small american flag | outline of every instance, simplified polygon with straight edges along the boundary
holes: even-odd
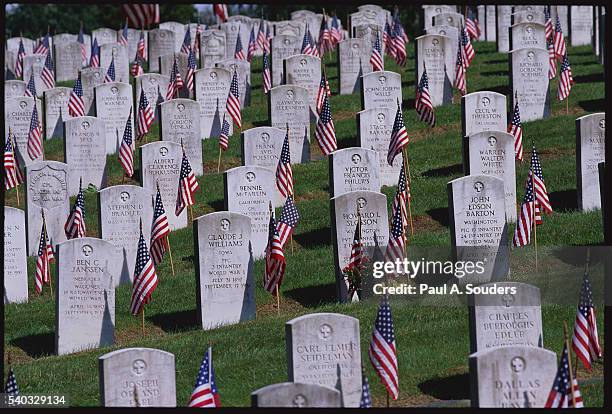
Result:
[[[394,44],[393,48],[395,52],[395,58],[397,63],[401,66],[405,66],[407,59],[407,53],[405,47],[405,40],[403,34],[403,29],[398,17],[395,19],[393,30],[393,35],[392,40]]]
[[[468,8],[466,19],[465,21],[467,32],[472,39],[479,39],[481,32],[479,25],[478,19],[476,18],[472,9]]]
[[[394,332],[394,327],[391,310],[387,296],[383,296],[379,307],[372,334],[369,350],[369,355],[372,365],[380,378],[388,393],[396,401],[399,394],[399,380],[397,362],[396,344]]]
[[[4,391],[6,394],[15,396],[19,395],[19,389],[13,369],[10,367],[8,375],[7,380],[5,384]]]
[[[123,45],[128,46],[128,25],[127,18],[125,24],[120,33],[118,43]]]
[[[530,237],[535,217],[534,218],[535,210],[533,188],[531,180],[527,180],[526,185],[525,194],[521,206],[520,212],[515,229],[513,240],[513,246],[518,247],[528,245],[530,242]]]
[[[517,94],[515,92],[515,105],[512,118],[510,123],[508,127],[508,131],[514,138],[514,149],[516,160],[523,161],[523,150],[522,137],[523,133]]]
[[[187,82],[187,88],[191,91],[195,92],[194,88],[195,84],[195,72],[197,68],[196,61],[196,57],[194,52],[192,48],[189,48],[188,56],[187,75],[186,74]]]
[[[175,55],[172,69],[170,75],[170,82],[169,80],[166,96],[166,100],[171,100],[178,96],[179,91],[184,85],[178,66],[178,64]]]
[[[238,34],[236,40],[234,56],[234,59],[243,60],[245,60],[245,56],[244,54],[243,47],[241,39],[240,31],[239,29]]]
[[[462,44],[461,35],[458,41],[458,48],[456,61],[455,76],[455,80],[454,84],[455,88],[459,91],[461,95],[465,95],[467,91],[466,82],[466,67],[464,63],[463,58],[464,50]]]
[[[67,239],[69,239],[85,237],[86,233],[85,216],[85,202],[82,187],[80,182],[79,191],[70,214],[65,224],[64,228]]]
[[[267,41],[267,37],[265,32],[264,29],[264,19],[262,18],[259,25],[257,39],[257,44],[260,50],[264,51],[268,51]]]
[[[191,49],[191,36],[190,31],[191,30],[187,29],[184,36],[183,42],[181,46],[180,52],[186,54],[188,54]]]
[[[221,406],[220,397],[215,382],[215,375],[212,360],[212,348],[209,347],[202,361],[198,374],[195,385],[188,404],[189,407],[202,408],[215,408]]]
[[[115,82],[116,76],[114,61],[114,54],[111,59],[111,61],[106,73],[104,80],[104,83],[113,82]]]
[[[280,217],[280,218],[277,224],[277,228],[276,229],[279,236],[280,244],[284,247],[287,241],[291,236],[293,231],[297,225],[299,221],[299,214],[296,206],[293,200],[293,195],[288,195]]]
[[[90,63],[89,67],[96,68],[100,66],[100,49],[97,40],[97,38],[94,38],[91,50]]]
[[[570,386],[570,371],[569,354],[567,346],[564,343],[561,359],[560,358],[558,369],[553,385],[546,402],[544,408],[583,408],[583,401],[578,388],[577,380],[574,378]]]
[[[366,377],[364,372],[362,372],[362,390],[361,395],[360,404],[359,408],[372,408],[372,403],[371,396],[368,379]]]
[[[287,131],[284,140],[282,149],[277,166],[276,173],[276,186],[283,197],[287,197],[293,194],[294,190],[293,185],[293,177],[290,158],[289,137],[288,138],[289,128],[287,124]]]
[[[325,96],[330,97],[331,93],[329,83],[326,77],[324,69],[321,73],[321,78],[316,98],[316,108],[318,113],[321,113],[323,106]]]
[[[251,29],[247,53],[247,61],[250,63],[254,55],[257,50],[257,45],[255,36],[254,27],[251,27]]]
[[[151,231],[150,252],[155,265],[159,264],[162,260],[167,247],[167,237],[170,232],[169,222],[164,208],[158,184],[156,195],[154,209],[153,223]]]
[[[55,260],[53,249],[48,237],[46,227],[45,220],[43,215],[42,225],[39,246],[37,257],[35,279],[35,289],[37,294],[42,293],[43,284],[50,284],[50,263],[54,262]]]
[[[23,60],[26,55],[26,54],[22,39],[20,38],[19,46],[14,70],[15,72],[15,76],[20,79],[23,75]]]
[[[137,54],[143,59],[145,59],[146,55],[145,45],[144,32],[145,31],[141,30],[139,39],[137,45]]]
[[[405,227],[403,223],[403,219],[402,208],[395,210],[393,214],[390,231],[388,244],[385,253],[385,261],[395,262],[398,258],[400,260],[404,258],[405,242]]]
[[[268,56],[268,52],[264,49],[263,56],[263,63],[262,78],[263,90],[264,94],[268,94],[271,88],[271,77],[269,61]]]
[[[190,206],[195,204],[194,193],[200,189],[194,173],[191,167],[183,148],[182,160],[179,181],[177,199],[175,211],[175,215],[179,216],[185,207]]]
[[[406,206],[406,205],[410,196],[409,186],[407,185],[407,181],[403,162],[400,171],[396,193],[392,206],[392,215],[394,216],[396,211],[398,208],[401,210],[402,224],[404,226],[404,230],[408,226],[409,222],[408,212]]]
[[[385,28],[383,34],[383,40],[384,48],[385,52],[389,55],[395,60],[396,56],[394,45],[393,35],[391,27],[388,20],[385,23]]]
[[[361,216],[359,212],[357,212],[357,221],[350,253],[349,261],[343,269],[343,272],[353,271],[359,271],[363,270],[365,261],[364,248],[361,235]],[[350,298],[353,295],[349,295]]]
[[[304,54],[313,56],[317,56],[317,54],[316,47],[314,46],[310,31],[309,30],[308,24],[307,23],[305,32],[301,49],[301,54]]]
[[[85,43],[83,29],[82,25],[81,25],[77,39],[77,41],[80,45],[82,61],[82,66],[85,66],[87,63],[87,48]]]
[[[434,109],[429,91],[429,86],[427,72],[424,66],[424,69],[416,91],[415,104],[415,108],[420,121],[427,123],[431,127],[435,127],[435,116]]]
[[[464,64],[467,70],[470,65],[475,55],[475,52],[469,37],[467,33],[467,30],[464,26],[461,30],[461,42],[463,47],[464,57]]]
[[[230,125],[226,119],[225,114],[225,112],[223,116],[222,126],[220,131],[219,142],[219,146],[221,150],[225,151],[228,149],[229,145],[229,133]]]
[[[68,103],[68,111],[70,116],[74,117],[85,116],[84,108],[83,91],[81,77],[81,72],[79,71],[77,79],[73,87]]]
[[[551,40],[552,40],[554,33],[552,21],[550,11],[550,6],[544,8],[545,31],[545,39],[546,37],[547,42]]]
[[[233,120],[234,123],[240,130],[241,126],[241,111],[240,106],[241,106],[239,93],[237,73],[235,69],[232,78],[230,89],[226,103],[226,109],[229,114]]]
[[[42,128],[39,120],[37,106],[35,101],[33,107],[27,143],[27,151],[29,156],[31,160],[35,160],[43,156]]]
[[[319,43],[318,47],[319,49],[319,54],[322,55],[332,50],[333,46],[331,34],[327,22],[327,16],[323,15],[320,28],[318,41]]]
[[[214,14],[216,15],[218,23],[222,23],[227,21],[228,15],[227,5],[223,4],[214,4],[213,7]]]
[[[133,77],[139,76],[144,74],[144,71],[142,59],[139,53],[137,52],[133,63],[131,67],[131,73]]]
[[[12,130],[9,126],[9,131],[4,150],[4,173],[5,189],[7,190],[15,187],[24,182],[23,177],[19,167],[17,159],[14,152],[14,139]]]
[[[549,199],[548,193],[544,181],[542,171],[541,163],[535,147],[532,143],[531,166],[528,175],[528,180],[531,181],[533,173],[533,178],[536,206],[536,224],[541,224],[540,208],[544,210],[545,213],[549,214],[553,212]]]
[[[131,121],[132,113],[131,108],[129,115],[127,119],[121,143],[119,149],[119,156],[118,154],[119,161],[125,172],[128,177],[132,177],[134,172],[133,157],[133,153],[135,148],[132,134],[132,130]]]
[[[334,14],[332,18],[331,28],[330,33],[335,44],[339,43],[343,38],[343,34],[341,30],[340,29],[338,20],[336,15]]]
[[[402,153],[404,147],[405,147],[409,144],[410,140],[403,119],[403,114],[399,102],[398,100],[397,106],[397,110],[395,118],[392,132],[387,156],[387,161],[390,166],[393,166],[393,161],[398,154]]]
[[[48,33],[41,39],[39,39],[39,41],[33,52],[35,54],[46,54],[50,51],[49,33]]]
[[[284,277],[286,263],[282,244],[277,230],[273,213],[270,206],[270,215],[268,241],[266,249],[265,264],[265,269],[263,283],[264,288],[275,296],[280,290],[280,286]]]
[[[375,43],[372,49],[370,60],[370,64],[372,65],[372,71],[380,71],[384,70],[381,42],[380,37],[380,33],[377,31]]]
[[[596,316],[591,286],[587,272],[585,272],[580,293],[580,300],[576,315],[572,340],[572,346],[577,358],[579,358],[586,369],[590,371],[592,368],[592,362],[602,357],[602,351],[599,343]]]
[[[549,80],[555,78],[557,73],[556,57],[554,49],[554,43],[551,37],[547,42],[547,46],[549,54],[549,65],[548,76]]]
[[[560,20],[557,14],[556,19],[554,37],[554,48],[557,59],[561,60],[566,53],[567,53],[565,41],[563,34]]]
[[[129,3],[122,5],[122,9],[132,26],[142,28],[160,22],[159,4],[141,4]]]
[[[141,220],[140,235],[138,245],[135,269],[132,288],[130,311],[133,315],[138,315],[143,308],[150,300],[152,294],[156,288],[158,283],[158,279],[153,261],[151,259],[142,231],[142,222]]]
[[[270,33],[270,25],[267,25],[266,30],[266,37],[265,48],[264,50],[268,52],[269,55],[271,52],[270,46],[272,37]]]
[[[25,90],[25,96],[33,97],[36,98],[37,96],[36,85],[34,79],[34,73],[32,70],[31,75]]]
[[[315,136],[319,146],[324,155],[328,155],[337,149],[337,143],[335,129],[330,108],[329,99],[325,94],[322,107],[315,131]]]
[[[558,85],[558,99],[561,101],[568,98],[573,84],[574,82],[571,69],[570,64],[568,57],[566,53],[563,57],[560,69],[560,77]]]
[[[141,92],[139,101],[138,112],[137,135],[138,140],[143,138],[149,131],[154,119],[154,112],[149,101],[148,100],[141,84]]]

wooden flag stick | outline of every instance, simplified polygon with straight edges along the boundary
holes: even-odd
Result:
[[[567,349],[568,353],[568,365],[570,385],[571,395],[572,404],[575,409],[576,405],[575,397],[573,381],[574,380],[574,376],[572,368],[571,351],[569,346],[568,331],[567,323],[568,322],[564,321],[564,335],[565,345]]]
[[[410,190],[411,184],[410,172],[408,158],[408,154],[407,149],[405,146],[402,150],[403,160],[406,180],[407,202],[409,212],[410,232],[412,238],[414,235],[413,224],[411,204]]]
[[[386,391],[386,407],[389,408],[390,406],[390,396],[388,391]]]
[[[46,244],[48,241],[49,245],[51,243],[48,237],[44,212],[45,211],[41,208],[42,219],[45,238],[45,252],[46,250]],[[48,268],[49,276],[49,278],[50,294],[53,300],[54,295],[53,294],[53,286],[52,281],[51,272]],[[50,267],[50,262],[49,265]]]
[[[166,236],[166,239],[168,247],[169,256],[171,267],[172,275],[175,276],[175,270],[174,270],[172,254],[171,250],[170,241],[168,236]]]
[[[276,301],[277,313],[280,314],[280,292],[278,283],[277,283],[275,288],[276,290]]]
[[[193,222],[193,210],[191,205],[189,206],[188,206],[190,218],[191,222]]]
[[[142,305],[141,310],[141,327],[142,335],[145,336],[145,326],[144,305]]]
[[[219,148],[218,160],[218,164],[217,173],[221,172],[220,171],[220,164],[222,151],[220,146]]]
[[[533,221],[534,237],[535,259],[535,263],[536,271],[538,268],[538,258],[537,237],[537,231],[536,212],[535,214],[536,208],[536,199],[534,183],[534,174],[532,170],[531,172],[532,174],[531,180],[533,200]]]

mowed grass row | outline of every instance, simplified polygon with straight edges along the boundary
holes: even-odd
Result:
[[[312,162],[293,166],[297,206],[302,218],[294,234],[294,249],[286,248],[288,265],[283,287],[281,312],[277,315],[271,296],[260,287],[264,262],[255,262],[257,320],[210,331],[199,330],[195,307],[195,276],[192,228],[179,230],[170,234],[176,274],[172,277],[167,259],[158,268],[160,283],[146,311],[146,338],[140,335],[140,319],[129,315],[130,286],[119,286],[116,297],[116,346],[60,357],[54,356],[55,302],[48,291],[38,298],[33,292],[34,259],[28,259],[31,292],[30,303],[5,306],[5,342],[23,393],[66,394],[72,405],[99,405],[97,357],[114,349],[133,346],[150,346],[176,354],[178,405],[187,403],[205,346],[212,345],[218,386],[225,406],[248,405],[250,392],[262,386],[287,380],[284,323],[295,316],[312,312],[340,312],[360,318],[362,358],[371,385],[375,404],[384,405],[384,392],[368,361],[367,347],[377,306],[376,300],[350,305],[336,305],[329,210],[328,165],[312,137]],[[565,104],[556,101],[556,79],[552,83],[553,118],[523,124],[526,152],[533,138],[541,156],[544,176],[555,212],[538,227],[538,242],[543,245],[597,245],[603,241],[600,211],[582,213],[576,210],[575,143],[575,117],[604,110],[603,69],[589,47],[569,48],[575,84],[570,97],[569,115],[565,111]],[[409,306],[403,302],[392,302],[399,353],[400,400],[393,405],[420,405],[438,399],[469,399],[467,368],[469,343],[466,307]],[[430,129],[418,122],[414,111],[414,48],[409,44],[409,60],[405,71],[387,60],[386,68],[402,74],[404,118],[411,138],[410,155],[415,236],[410,243],[416,246],[433,246],[450,249],[446,183],[461,176],[461,130],[459,96],[455,95],[455,104],[436,108],[437,127]],[[510,95],[507,56],[495,52],[495,44],[475,43],[476,57],[468,71],[468,92],[491,90]],[[203,149],[206,174],[198,179],[202,191],[196,193],[195,217],[223,209],[222,175],[216,173],[218,148],[217,139],[204,140]],[[331,97],[331,107],[340,149],[356,145],[356,113],[361,109],[358,95]],[[559,353],[562,345],[562,321],[572,322],[576,305],[545,305],[543,311],[545,347]],[[244,129],[267,124],[267,103],[261,92],[261,58],[252,63],[252,105],[243,111]],[[512,260],[513,277],[528,281],[532,271],[532,247],[514,252]],[[86,193],[87,235],[98,237],[96,193]],[[240,144],[237,132],[230,140],[230,149],[222,156],[222,169],[240,166]],[[582,388],[587,406],[603,404],[603,386],[599,382]],[[61,140],[45,141],[45,159],[63,160]],[[115,155],[108,158],[110,185],[121,184],[122,170]],[[528,166],[528,161],[517,165],[517,202],[522,199]],[[324,58],[333,93],[338,90],[335,55]],[[390,207],[396,187],[384,187]],[[15,191],[7,193],[7,205],[16,206]],[[156,125],[148,141],[160,139]],[[601,376],[601,364],[588,376]],[[138,171],[129,183],[138,184]],[[578,289],[572,295],[578,300]]]

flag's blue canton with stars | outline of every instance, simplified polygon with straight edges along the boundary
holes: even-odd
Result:
[[[399,381],[397,365],[397,359],[395,339],[393,321],[390,306],[386,295],[382,297],[377,316],[374,326],[369,351],[369,356],[372,364],[391,397],[396,401],[399,394]]]
[[[19,395],[19,389],[14,372],[13,373],[12,367],[9,371],[6,383],[5,384],[4,392],[7,394],[17,396],[15,395]]]
[[[188,405],[189,407],[206,408],[220,407],[220,400],[215,382],[214,369],[212,363],[211,348],[209,347],[202,361],[191,397]]]
[[[564,345],[556,376],[551,390],[544,408],[559,408],[568,406],[568,399],[571,399],[571,391],[569,375],[569,356],[567,346]]]
[[[297,225],[299,221],[299,214],[291,195],[286,198],[286,201],[279,220],[277,224],[277,232],[279,235],[280,242],[283,247],[291,235],[293,230]]]
[[[276,171],[276,185],[283,198],[293,194],[293,178],[291,165],[288,133],[288,129],[285,136],[283,145]]]
[[[531,174],[534,173],[533,184],[533,190],[535,195],[536,205],[536,224],[541,224],[541,220],[540,209],[542,209],[548,214],[552,213],[552,208],[544,181],[541,164],[534,144],[532,145],[531,168],[527,178],[531,181]]]
[[[110,63],[109,67],[105,76],[104,83],[113,82],[114,82],[116,77],[114,61],[114,56],[113,56]]]
[[[403,119],[403,115],[398,101],[397,110],[391,135],[387,157],[387,161],[390,166],[393,166],[393,161],[398,154],[402,153],[404,147],[408,145],[410,140],[406,130],[405,125]]]
[[[369,387],[369,383],[367,378],[363,372],[362,374],[362,391],[361,395],[360,406],[359,408],[371,408],[372,406],[371,395]]]
[[[64,227],[66,236],[69,239],[84,237],[86,233],[85,220],[85,207],[83,191],[80,185],[79,190],[77,195],[75,203],[67,220]]]
[[[144,307],[144,305],[150,301],[152,293],[156,288],[158,283],[158,279],[154,265],[149,253],[141,228],[137,252],[136,263],[133,282],[131,302],[130,308],[132,315],[137,315]]]
[[[580,300],[576,316],[572,341],[572,347],[574,350],[577,358],[581,360],[586,369],[591,370],[593,361],[601,357],[602,353],[598,338],[597,324],[592,292],[591,285],[589,280],[588,273],[585,272],[582,286],[580,294]]]
[[[84,110],[83,91],[81,77],[81,73],[80,70],[76,81],[70,96],[68,104],[68,111],[70,116],[77,117],[85,115]]]
[[[328,96],[326,94],[323,99],[323,104],[319,119],[316,126],[315,132],[315,136],[320,147],[324,155],[328,155],[337,149],[337,143],[334,124],[332,118]]]
[[[36,87],[34,79],[34,73],[32,70],[32,72],[25,91],[25,95],[31,97],[36,97],[37,95]]]

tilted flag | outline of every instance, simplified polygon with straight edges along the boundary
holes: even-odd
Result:
[[[396,192],[392,206],[392,216],[394,216],[397,209],[400,209],[403,228],[406,229],[408,225],[409,221],[408,211],[406,207],[408,200],[410,197],[410,190],[407,182],[406,175],[404,167],[404,163],[402,163],[398,180],[398,183]]]
[[[65,224],[64,228],[67,239],[69,239],[85,237],[86,233],[85,216],[85,202],[82,187],[82,178],[79,185],[79,191],[70,214]]]
[[[276,229],[276,225],[271,205],[270,207],[270,216],[268,237],[268,241],[266,249],[264,274],[263,287],[275,297],[280,290],[280,286],[284,277],[286,263],[282,244],[278,233]]]
[[[409,40],[407,35],[402,24],[401,23],[399,15],[399,10],[397,7],[395,10],[393,19],[396,26],[398,30],[398,33],[404,42],[404,43],[408,43]]]
[[[22,173],[21,173],[17,159],[15,155],[14,144],[14,137],[10,126],[4,150],[4,175],[5,189],[7,190],[15,187],[19,185],[24,181]]]
[[[458,42],[458,48],[456,61],[455,76],[454,87],[459,91],[462,96],[467,93],[466,80],[466,68],[463,57],[464,53],[464,50],[462,46],[461,35]]]
[[[185,207],[195,205],[194,193],[200,189],[194,173],[191,167],[187,157],[183,148],[181,168],[179,177],[179,181],[177,199],[175,211],[175,215],[179,216]]]
[[[221,150],[225,151],[228,149],[229,145],[229,133],[230,125],[226,119],[225,113],[224,112],[222,124],[219,137],[219,146]]]
[[[519,247],[527,245],[530,243],[530,237],[534,222],[535,208],[533,188],[533,184],[531,180],[527,180],[526,185],[525,194],[523,198],[513,238],[513,244],[515,247]]]
[[[139,101],[138,112],[137,137],[140,141],[149,131],[154,119],[154,112],[149,101],[148,100],[141,84],[141,92]]]
[[[25,96],[33,97],[35,98],[37,97],[37,93],[36,86],[34,79],[34,71],[31,71],[31,75],[25,90]]]
[[[548,76],[549,80],[555,78],[557,73],[557,62],[555,53],[554,48],[554,42],[552,38],[550,38],[547,42],[547,47],[549,54],[549,65]]]
[[[221,406],[220,398],[215,381],[215,375],[212,360],[212,348],[209,347],[201,363],[192,394],[188,403],[188,407],[203,408],[215,408]]]
[[[127,18],[124,26],[121,31],[120,34],[119,38],[118,43],[123,45],[128,46],[128,25]]]
[[[43,156],[42,127],[39,121],[38,112],[36,102],[34,102],[31,118],[28,137],[27,142],[27,152],[31,160],[35,160],[38,158]]]
[[[592,368],[592,362],[602,357],[602,352],[598,336],[596,316],[591,286],[587,272],[585,272],[580,293],[580,299],[576,315],[572,339],[572,347],[577,357],[582,363],[585,368],[590,371]]]
[[[289,128],[287,124],[287,131],[284,140],[282,149],[277,166],[276,173],[276,186],[283,197],[287,197],[293,194],[294,191],[293,186],[293,179],[290,156],[289,139],[288,135],[289,133]]]
[[[132,64],[130,72],[131,73],[133,77],[139,76],[144,74],[144,70],[143,65],[142,58],[138,52],[137,52],[133,63]]]
[[[262,18],[259,25],[257,39],[257,44],[260,50],[264,51],[268,51],[267,38],[266,34],[264,30],[264,19]]]
[[[461,43],[463,47],[464,56],[464,64],[467,70],[470,65],[475,55],[475,52],[472,45],[466,29],[464,26],[461,30]]]
[[[234,70],[226,104],[226,110],[230,115],[235,125],[241,130],[241,105],[238,84],[238,77],[237,72],[238,71]]]
[[[371,408],[372,406],[371,394],[370,392],[369,383],[367,377],[366,377],[364,372],[362,372],[362,389],[359,408]]]
[[[359,272],[359,271],[363,270],[366,259],[364,252],[364,246],[362,241],[361,232],[361,215],[358,210],[357,215],[357,221],[354,234],[349,261],[343,269],[343,272],[355,271]],[[353,295],[349,295],[350,298]]]
[[[39,39],[39,41],[33,52],[35,54],[46,54],[49,52],[50,48],[49,33],[48,33],[41,39]]]
[[[50,272],[50,264],[55,261],[53,249],[47,234],[45,219],[43,214],[42,226],[37,257],[35,279],[35,289],[37,294],[42,293],[43,284],[50,284],[51,279]]]
[[[569,98],[570,91],[574,82],[571,69],[570,64],[568,57],[566,53],[563,57],[560,69],[560,75],[558,85],[558,92],[557,94],[559,101]]]
[[[153,223],[151,230],[150,250],[151,256],[155,265],[160,264],[168,246],[168,242],[167,238],[170,232],[170,228],[168,220],[163,204],[161,194],[159,189],[159,185],[157,185],[157,189],[154,208]]]
[[[191,30],[187,29],[184,36],[183,42],[181,46],[180,52],[186,54],[188,54],[191,48],[191,36],[190,31]]]
[[[166,100],[170,100],[178,97],[179,91],[184,85],[178,66],[178,64],[175,55],[172,69],[170,74],[170,78],[167,89],[166,96]]]
[[[514,148],[515,156],[516,160],[523,161],[523,150],[522,137],[523,133],[519,107],[518,100],[518,96],[515,92],[515,104],[512,118],[510,123],[508,127],[508,131],[514,138]]]
[[[313,56],[317,56],[318,54],[314,45],[311,34],[309,29],[308,24],[306,24],[306,28],[301,49],[301,54],[304,54]]]
[[[550,11],[550,6],[546,6],[544,9],[545,31],[545,37],[547,42],[551,40],[553,40],[554,33],[552,21]]]
[[[82,23],[81,25],[78,36],[77,37],[77,42],[79,43],[81,52],[82,62],[82,66],[88,65],[87,64],[87,47],[85,43],[83,29]]]
[[[160,17],[159,4],[155,4],[151,3],[147,4],[141,4],[130,3],[122,5],[122,9],[128,20],[133,27],[143,28],[160,22]]]
[[[339,43],[343,38],[343,34],[341,30],[340,29],[338,19],[336,15],[334,14],[331,25],[330,33],[334,43],[335,44]]]
[[[134,157],[133,153],[135,149],[132,133],[131,119],[132,115],[132,111],[130,108],[130,112],[126,122],[126,124],[123,135],[122,140],[119,147],[119,156],[118,154],[119,161],[125,172],[128,177],[132,177],[134,170]]]
[[[316,98],[316,105],[317,113],[321,113],[325,96],[330,97],[331,93],[329,83],[327,79],[324,69],[321,73],[321,78]]]
[[[395,54],[395,59],[399,66],[405,66],[407,59],[407,53],[405,47],[405,40],[403,34],[403,29],[398,19],[396,19],[394,24],[392,41],[394,42],[393,47]]]
[[[472,8],[468,8],[466,17],[465,22],[466,29],[468,34],[471,39],[477,39],[481,36],[481,31],[477,17],[476,17]]]
[[[569,352],[565,343],[563,349],[556,376],[554,380],[553,385],[546,402],[544,408],[583,408],[583,401],[578,388],[578,384],[575,378],[573,380],[573,384],[570,383],[570,369]]]
[[[404,253],[406,240],[405,227],[403,222],[402,209],[396,209],[393,215],[390,229],[389,238],[385,253],[385,261],[395,262],[397,260],[402,260],[405,255]]]
[[[296,206],[293,200],[293,196],[289,195],[286,199],[280,218],[277,224],[277,228],[276,229],[279,236],[280,244],[284,247],[287,241],[291,236],[293,231],[296,227],[299,221],[299,214]]]
[[[403,119],[403,114],[399,102],[398,100],[396,114],[392,131],[391,136],[387,157],[387,161],[390,166],[393,166],[393,161],[398,154],[402,153],[403,149],[409,144],[410,140]]]
[[[89,66],[93,68],[96,68],[100,66],[100,48],[97,41],[97,38],[94,38],[92,45],[91,51],[90,62]]]
[[[536,224],[541,224],[541,210],[547,214],[551,214],[553,211],[552,207],[550,203],[549,196],[544,181],[542,170],[541,163],[534,144],[532,144],[531,165],[527,179],[531,181],[533,174],[533,179],[536,207]]]
[[[391,310],[387,295],[382,297],[373,329],[372,336],[368,353],[373,367],[380,378],[388,393],[396,401],[399,394],[399,380],[397,358],[396,344],[394,332],[394,327]]]
[[[114,55],[113,55],[105,76],[104,81],[104,83],[115,82],[116,76],[114,60]]]
[[[332,50],[333,46],[331,34],[327,22],[327,16],[323,15],[320,28],[318,40],[318,46],[319,54],[322,55]]]
[[[431,127],[435,127],[435,116],[434,109],[429,91],[429,85],[427,73],[425,66],[424,66],[422,75],[416,90],[415,105],[416,112],[419,117],[419,120],[425,122]]]
[[[222,23],[227,21],[228,15],[227,5],[223,4],[214,4],[213,7],[214,14],[216,15],[217,19],[217,23]]]
[[[15,396],[19,395],[19,389],[13,369],[12,370],[12,366],[9,370],[7,380],[5,384],[4,391],[6,394]]]
[[[196,59],[195,54],[192,48],[189,49],[188,58],[187,73],[186,75],[187,87],[189,91],[193,91],[195,94],[195,71],[197,70]]]
[[[322,107],[319,118],[317,121],[315,132],[315,137],[317,140],[319,146],[324,155],[328,155],[337,149],[337,143],[335,129],[332,117],[328,96],[325,94]]]
[[[138,315],[144,309],[144,305],[148,303],[151,299],[152,294],[156,289],[158,282],[158,278],[154,264],[150,256],[149,251],[142,232],[142,220],[141,218],[140,230],[140,234],[137,251],[135,270],[133,279],[131,300],[130,307],[130,311],[132,315]]]
[[[556,19],[554,37],[554,46],[555,54],[558,60],[560,60],[566,55],[567,51],[565,41],[563,34],[560,20],[557,14]]]
[[[271,88],[271,79],[270,66],[268,57],[268,53],[265,49],[263,55],[263,61],[262,80],[263,90],[264,94],[268,94]]]
[[[396,58],[395,47],[394,43],[392,30],[390,25],[388,21],[386,21],[384,30],[383,35],[383,41],[385,53],[389,55],[394,59]]]
[[[48,53],[43,67],[41,73],[41,77],[46,86],[50,89],[55,87],[55,81],[54,66],[52,58],[50,53]]]
[[[144,33],[144,32],[145,31],[141,30],[139,39],[137,45],[137,54],[144,60],[146,56]]]
[[[369,61],[372,66],[372,71],[380,71],[384,70],[381,42],[380,39],[380,33],[377,31],[375,43],[372,49],[371,56]]]
[[[236,41],[234,55],[234,59],[242,60],[246,60],[243,49],[243,47],[241,39],[240,31],[239,29],[238,34]]]
[[[74,117],[85,116],[84,106],[83,91],[81,77],[81,72],[79,71],[77,79],[74,85],[69,98],[68,105],[68,111],[70,116]]]
[[[252,27],[251,30],[250,34],[248,47],[247,52],[247,56],[246,60],[250,63],[254,55],[257,50],[257,45],[255,36],[254,27]]]
[[[22,39],[20,38],[19,46],[15,64],[14,72],[16,78],[21,78],[23,75],[23,61],[26,54]]]

